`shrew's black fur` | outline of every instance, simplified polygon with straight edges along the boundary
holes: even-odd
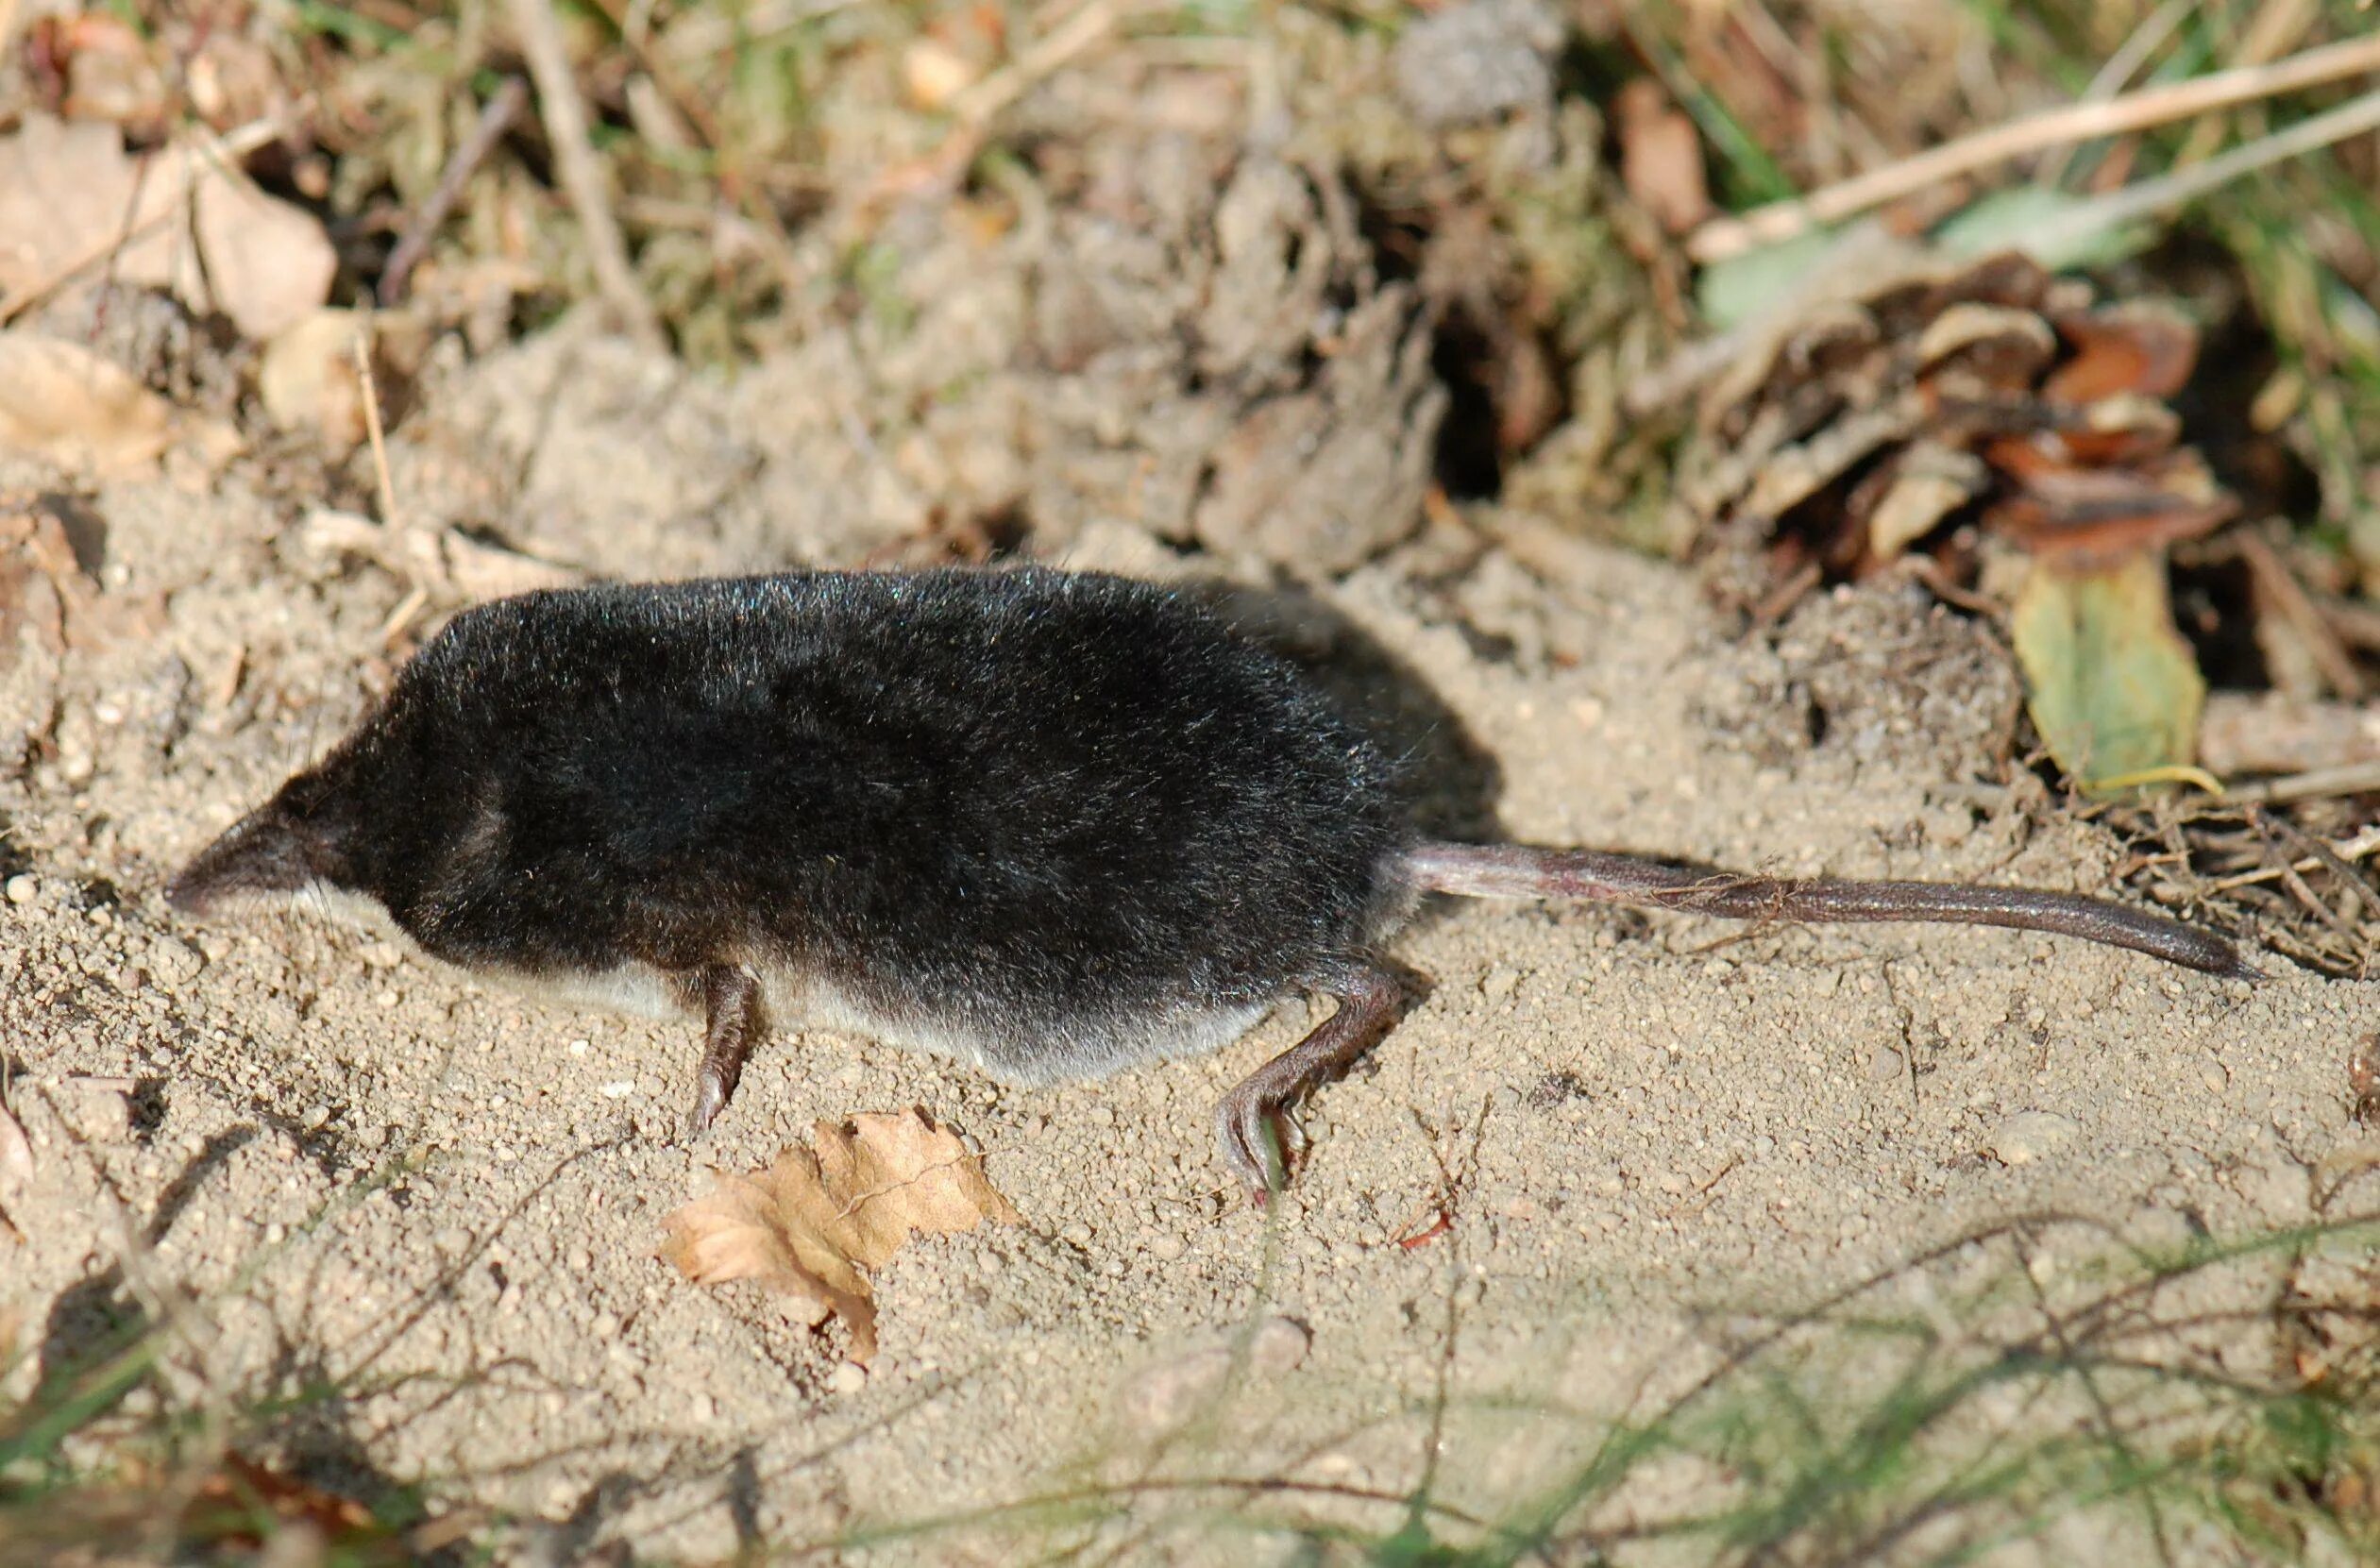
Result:
[[[340,746],[199,856],[171,892],[201,911],[228,894],[329,887],[368,897],[433,956],[582,994],[702,1010],[707,1035],[692,1122],[703,1127],[728,1103],[763,1012],[773,1010],[969,1056],[1010,1079],[1043,1080],[1224,1044],[1281,996],[1305,988],[1339,997],[1339,1011],[1224,1098],[1218,1126],[1226,1158],[1259,1191],[1281,1175],[1276,1131],[1296,1097],[1355,1060],[1394,1022],[1402,992],[1376,949],[1420,892],[1629,902],[1749,920],[1953,921],[2061,932],[2232,979],[2256,974],[2221,937],[2152,913],[2068,893],[1920,883],[1780,879],[1587,850],[1417,843],[1396,805],[1384,756],[1296,671],[1168,590],[1109,577],[1028,570],[997,573],[819,574],[534,594],[462,615],[405,668],[390,697]]]
[[[631,962],[680,976],[720,963],[774,967],[932,1038],[960,1040],[1015,1077],[1094,1071],[1170,1049],[1169,1037],[1343,977],[1400,910],[1393,862],[1406,838],[1384,758],[1289,667],[1174,593],[1111,576],[1021,571],[802,575],[536,593],[462,614],[406,666],[390,697],[342,745],[184,874],[177,895],[320,881],[373,898],[432,956],[543,978],[600,973]]]

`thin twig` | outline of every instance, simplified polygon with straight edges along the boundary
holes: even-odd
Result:
[[[385,448],[383,422],[369,343],[374,329],[368,318],[360,325],[351,346],[360,385],[368,439],[374,462],[381,524],[393,530],[397,524],[393,481]]]
[[[520,77],[507,77],[485,104],[472,131],[449,157],[436,187],[408,225],[389,257],[377,288],[378,303],[383,308],[395,307],[406,297],[411,273],[462,195],[468,181],[528,103],[528,87]]]
[[[2163,46],[2180,24],[2198,9],[2198,0],[2166,0],[2166,4],[2142,22],[2093,76],[2077,103],[2105,103],[2115,98],[2153,53]],[[2059,148],[2036,175],[2037,185],[2051,190],[2061,184],[2080,142]]]
[[[549,0],[509,0],[508,8],[537,93],[543,120],[561,182],[584,235],[599,291],[623,330],[647,347],[666,347],[666,339],[650,303],[638,286],[623,238],[604,190],[602,172],[587,140],[586,112],[573,78],[567,54]]]
[[[2380,890],[2361,868],[2333,851],[2331,847],[2280,816],[2268,818],[2272,828],[2355,893],[2364,919],[2380,918]]]
[[[2029,115],[1951,142],[1793,200],[1770,204],[1740,216],[1717,219],[1697,229],[1685,245],[1692,259],[1706,263],[1782,240],[2017,157],[2080,141],[2133,131],[2380,69],[2380,33],[2318,47],[2270,64],[2235,69],[2131,93],[2105,103],[2084,103]]]
[[[2312,770],[2278,779],[2254,782],[2228,789],[2223,797],[2226,804],[2272,803],[2376,792],[2380,792],[2380,762],[2370,762]]]
[[[2263,814],[2251,810],[2248,820],[2260,838],[2285,886],[2301,904],[2335,934],[2355,947],[2361,946],[2355,931],[2342,916],[2320,898],[2287,858]]]
[[[2380,851],[2380,825],[2365,829],[2352,838],[2322,846],[2326,855],[2350,864]],[[2227,892],[2239,887],[2278,880],[2283,872],[2277,866],[2264,866],[2257,868],[2207,882],[2204,885],[2208,892]],[[2324,868],[2325,857],[2309,855],[2292,863],[2293,868],[2302,872]]]
[[[2272,544],[2255,531],[2235,531],[2229,541],[2232,550],[2248,568],[2254,593],[2294,631],[2325,681],[2338,698],[2359,702],[2371,690],[2351,653]]]
[[[1023,94],[1026,91],[1110,33],[1119,19],[1112,0],[1089,0],[1080,9],[1025,49],[1017,59],[954,95],[951,108],[961,122],[979,126]]]
[[[2227,53],[2226,63],[2233,66],[2263,65],[2295,49],[2321,16],[2321,0],[2262,0],[2235,45]],[[2224,121],[2211,117],[2195,126],[2174,156],[2172,168],[2186,168],[2215,152],[2226,128]]]
[[[2367,93],[2260,140],[2235,148],[2203,163],[2124,188],[2040,225],[2026,234],[2025,245],[2040,255],[2069,248],[2086,238],[2169,211],[2244,177],[2369,130],[2380,129],[2380,91]]]

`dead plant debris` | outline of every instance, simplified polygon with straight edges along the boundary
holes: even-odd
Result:
[[[850,1359],[865,1366],[878,1346],[876,1305],[866,1271],[880,1267],[916,1233],[947,1234],[971,1230],[986,1221],[1015,1224],[1022,1220],[957,1136],[914,1109],[897,1113],[862,1113],[841,1123],[819,1122],[810,1148],[787,1147],[767,1171],[743,1175],[719,1172],[716,1190],[670,1214],[662,1256],[690,1280],[706,1286],[751,1278],[780,1295],[814,1328],[831,1315],[842,1321],[850,1336]]]
[[[2089,788],[2193,765],[2204,682],[2172,618],[2163,550],[2222,525],[2237,508],[2182,434],[2169,400],[2187,383],[2198,354],[2198,330],[2185,315],[2153,303],[2094,304],[2088,288],[2011,252],[1966,265],[1930,258],[1859,293],[1813,304],[1775,325],[1708,388],[1680,491],[1702,529],[1764,548],[1772,581],[1873,575],[1915,550],[1928,555],[1926,580],[2008,604],[2009,630],[2027,675],[2032,715],[2057,763]]]

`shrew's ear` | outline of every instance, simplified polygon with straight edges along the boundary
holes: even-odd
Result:
[[[167,887],[167,899],[177,908],[201,917],[212,914],[241,897],[294,894],[319,877],[312,851],[315,836],[278,798],[235,824],[193,860]]]

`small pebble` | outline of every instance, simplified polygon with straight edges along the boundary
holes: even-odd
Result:
[[[34,875],[20,873],[7,879],[5,885],[5,896],[9,903],[20,906],[30,904],[39,895],[39,884]]]
[[[2004,1119],[1993,1131],[1985,1145],[1985,1152],[2010,1167],[2034,1162],[2068,1143],[2081,1129],[2074,1120],[2056,1113],[2038,1110],[2025,1110]]]
[[[1250,1343],[1249,1357],[1252,1366],[1260,1373],[1276,1375],[1292,1370],[1303,1361],[1310,1347],[1312,1334],[1304,1324],[1287,1317],[1271,1316],[1257,1327]]]
[[[866,1369],[852,1362],[846,1361],[837,1365],[830,1375],[829,1383],[832,1391],[840,1395],[853,1395],[865,1389],[869,1375]]]
[[[1127,1424],[1148,1437],[1159,1436],[1178,1428],[1213,1398],[1232,1371],[1234,1357],[1226,1347],[1210,1346],[1142,1370],[1123,1390],[1119,1407]]]
[[[145,955],[146,966],[153,976],[169,986],[181,986],[195,978],[205,966],[206,960],[200,952],[186,942],[173,936],[160,936],[150,940]]]
[[[1888,1047],[1881,1047],[1873,1053],[1869,1065],[1871,1078],[1887,1081],[1899,1078],[1904,1072],[1904,1059],[1899,1051]]]
[[[1187,1243],[1179,1236],[1168,1233],[1160,1233],[1148,1241],[1146,1250],[1152,1257],[1161,1262],[1174,1262],[1184,1256],[1187,1251]]]

